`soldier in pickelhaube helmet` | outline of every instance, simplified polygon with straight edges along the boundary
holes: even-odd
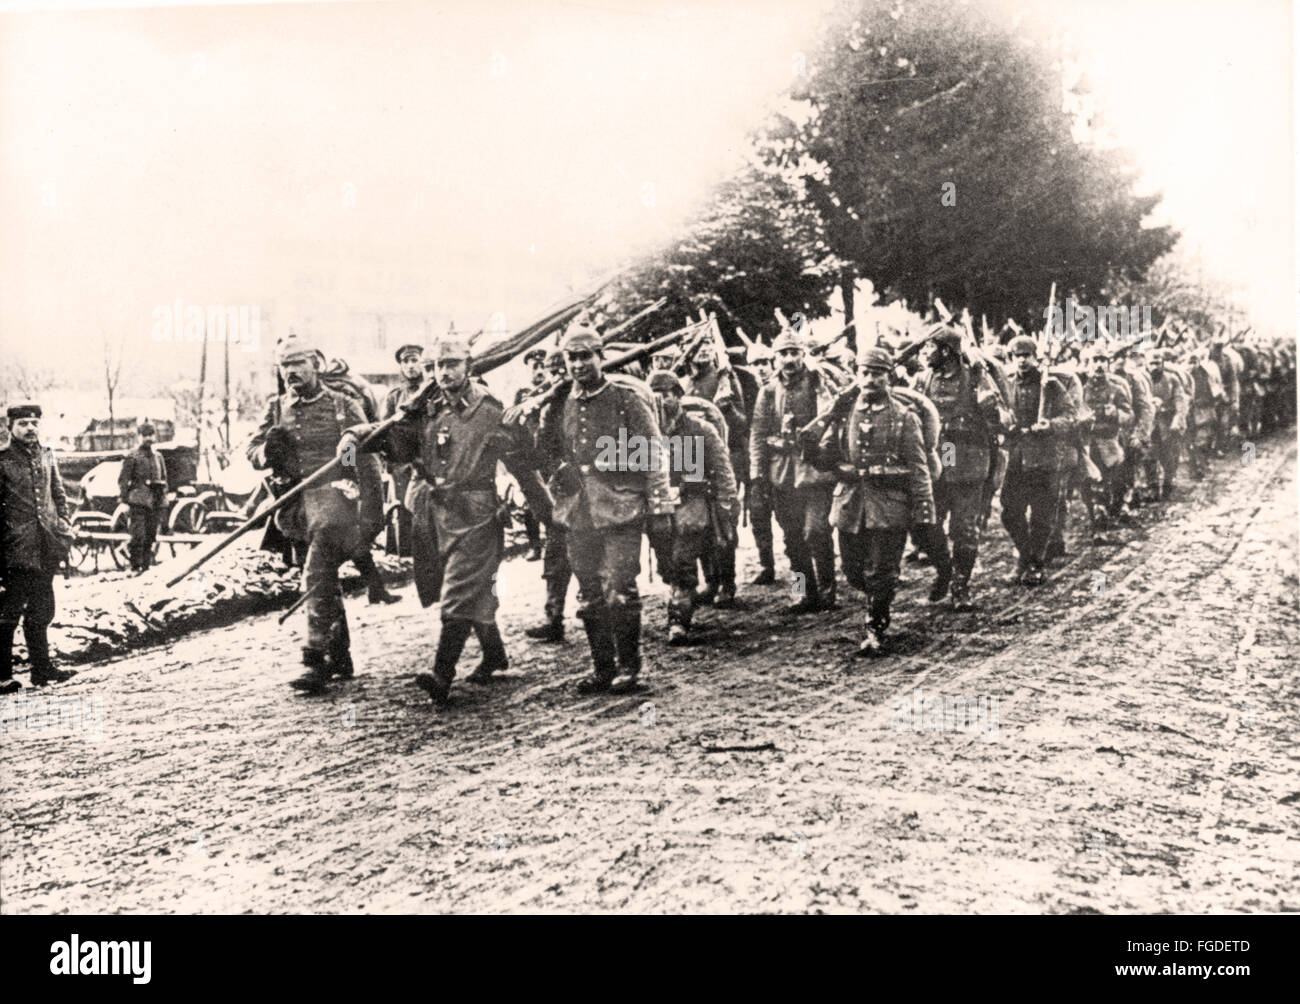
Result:
[[[379,467],[374,457],[365,456],[339,466],[330,482],[315,485],[274,515],[278,530],[306,549],[303,571],[303,588],[306,594],[307,636],[301,659],[308,670],[290,685],[309,694],[322,693],[332,677],[350,678],[354,675],[348,625],[338,578],[339,566],[365,546],[363,527],[376,525],[375,514],[367,510],[378,497]],[[334,459],[346,429],[367,420],[360,402],[327,386],[321,379],[322,354],[306,335],[291,333],[277,345],[277,362],[285,390],[268,401],[261,425],[249,444],[247,456],[254,469],[268,469],[288,482],[303,478]]]
[[[778,372],[760,389],[750,428],[749,471],[751,490],[755,496],[770,490],[773,512],[783,532],[785,550],[797,583],[804,582],[803,596],[791,607],[791,612],[804,613],[834,608],[836,601],[833,546],[829,522],[834,476],[816,469],[800,455],[796,433],[817,417],[820,393],[826,393],[820,374],[806,365],[804,339],[786,327],[772,345],[778,360]]]
[[[640,568],[641,534],[648,533],[657,552],[662,553],[670,543],[672,503],[667,471],[650,465],[650,470],[610,470],[598,461],[610,441],[659,438],[660,431],[656,414],[631,387],[608,380],[603,373],[604,349],[599,335],[591,328],[579,325],[567,331],[562,346],[574,387],[561,408],[549,412],[539,435],[539,449],[560,462],[550,480],[554,520],[564,527],[569,561],[580,588],[579,618],[585,623],[594,671],[577,685],[580,693],[636,690],[641,672],[641,603],[636,581]]]
[[[815,424],[804,431],[803,447],[808,460],[837,478],[830,520],[839,532],[846,579],[862,588],[868,597],[867,630],[857,654],[868,656],[880,654],[891,618],[891,606],[900,576],[901,560],[910,527],[927,527],[935,522],[933,491],[920,421],[904,403],[889,392],[894,359],[886,349],[868,345],[859,353],[857,387],[839,398],[823,433]]]
[[[504,522],[494,480],[498,461],[527,447],[528,433],[521,427],[502,424],[504,406],[470,375],[471,349],[468,339],[451,331],[436,343],[431,354],[439,392],[405,413],[404,418],[368,444],[367,449],[383,451],[392,461],[411,463],[415,474],[408,494],[413,514],[413,549],[417,590],[425,607],[440,600],[441,633],[431,673],[417,675],[416,682],[439,708],[448,703],[456,666],[470,633],[477,635],[483,659],[467,679],[472,683],[485,683],[510,664],[495,618],[498,605],[496,581],[504,544]],[[348,429],[345,444],[361,442],[373,428],[361,425]]]

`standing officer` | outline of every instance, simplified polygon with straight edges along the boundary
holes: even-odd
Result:
[[[935,513],[930,474],[919,418],[889,391],[893,360],[887,349],[867,346],[859,355],[857,389],[838,402],[837,417],[814,443],[804,439],[805,455],[821,469],[834,472],[838,479],[830,518],[840,533],[842,557],[847,580],[863,589],[868,599],[867,631],[857,654],[871,657],[881,652],[900,573],[901,562],[909,527],[934,524]]]
[[[1152,435],[1152,449],[1147,461],[1147,480],[1154,501],[1166,499],[1171,495],[1178,466],[1183,437],[1186,431],[1189,405],[1187,393],[1179,376],[1166,367],[1166,350],[1156,349],[1150,353],[1149,370],[1152,394],[1156,412]]]
[[[411,401],[419,391],[424,382],[425,373],[423,360],[424,348],[417,344],[404,344],[397,349],[395,356],[402,379],[401,383],[388,391],[379,417],[385,420],[397,414],[399,408]],[[412,531],[411,515],[405,504],[406,493],[412,477],[411,464],[393,464],[388,468],[393,481],[395,501],[400,505],[398,519],[398,555],[409,556],[411,552],[410,538]]]
[[[496,579],[503,552],[503,524],[495,482],[498,461],[526,445],[527,431],[502,425],[503,405],[470,376],[471,349],[468,340],[451,331],[434,346],[433,358],[439,395],[408,409],[403,419],[366,447],[385,452],[393,461],[412,463],[415,474],[408,496],[412,503],[417,587],[425,607],[440,599],[441,633],[431,673],[417,675],[416,682],[439,708],[447,705],[458,659],[471,632],[478,638],[484,658],[467,680],[486,683],[493,673],[508,668],[508,658],[495,618],[497,608]],[[370,433],[371,426],[350,427],[339,447],[341,455]]]
[[[939,602],[948,590],[943,571],[950,568],[953,605],[958,611],[972,609],[968,581],[977,557],[984,482],[988,479],[993,450],[1004,424],[1010,424],[1011,416],[1002,403],[998,387],[984,367],[968,364],[960,352],[961,333],[947,328],[934,337],[934,345],[928,361],[929,369],[917,389],[934,403],[940,415],[939,449],[942,462],[941,474],[933,485],[936,514],[934,544],[942,553],[933,556],[941,574],[930,596],[931,602]],[[950,527],[946,537],[943,531],[944,520],[950,516]],[[947,557],[951,539],[951,560]]]
[[[623,436],[629,444],[638,436],[647,444],[660,435],[657,417],[632,388],[611,382],[603,375],[603,346],[595,330],[579,325],[567,332],[562,345],[574,388],[560,409],[550,412],[539,436],[541,451],[561,461],[548,485],[555,502],[553,519],[565,528],[568,560],[579,584],[580,610],[591,648],[593,673],[578,684],[579,694],[636,690],[640,667],[641,604],[636,581],[640,568],[641,537],[644,529],[659,554],[670,546],[672,504],[667,470],[607,470],[596,460]],[[615,683],[620,667],[625,678]]]
[[[694,470],[683,470],[688,464],[670,464],[670,483],[680,500],[672,515],[672,539],[666,553],[659,554],[660,571],[672,590],[668,606],[669,644],[684,644],[696,604],[696,563],[708,553],[711,543],[734,547],[735,532],[734,521],[737,514],[735,480],[725,443],[715,428],[708,422],[686,413],[682,406],[683,386],[673,373],[659,371],[651,375],[650,387],[656,394],[664,418],[663,433],[668,459],[689,457]]]
[[[74,534],[68,503],[53,451],[41,446],[39,436],[41,409],[37,403],[21,403],[6,409],[11,442],[0,454],[0,580],[5,589],[0,596],[0,693],[10,693],[22,688],[12,677],[12,643],[20,619],[23,623],[33,686],[67,681],[74,672],[55,669],[50,659],[47,630],[56,610],[52,578],[67,553]]]
[[[1013,425],[1008,438],[1009,453],[1007,470],[1001,492],[1002,520],[1017,549],[1019,557],[1016,582],[1030,586],[1040,584],[1062,490],[1062,462],[1067,442],[1076,434],[1077,412],[1068,387],[1043,369],[1037,357],[1037,345],[1031,337],[1021,335],[1012,340],[1010,347],[1016,370],[1010,382]]]
[[[150,568],[159,522],[162,516],[167,490],[167,474],[165,460],[153,447],[155,439],[155,427],[148,421],[138,427],[139,447],[124,459],[119,476],[119,488],[122,503],[130,507],[129,525],[130,537],[128,548],[132,570],[139,574]]]
[[[786,553],[798,584],[802,575],[803,597],[791,608],[791,612],[804,613],[835,608],[834,554],[829,521],[834,475],[818,470],[801,456],[796,434],[819,414],[819,393],[828,398],[830,388],[823,388],[820,374],[806,367],[803,341],[787,327],[772,344],[779,362],[779,371],[759,392],[751,426],[749,464],[751,482],[755,496],[770,490],[774,515],[782,530]]]
[[[301,655],[307,671],[290,685],[307,693],[321,693],[332,676],[349,678],[355,673],[350,654],[350,638],[338,577],[338,567],[364,547],[362,526],[377,526],[376,514],[369,511],[379,498],[379,466],[374,457],[368,455],[339,466],[332,481],[310,488],[274,515],[276,526],[290,539],[306,546],[303,575],[307,614],[307,641]],[[290,334],[277,345],[277,362],[286,391],[270,398],[261,424],[246,453],[254,469],[270,468],[275,476],[293,481],[306,476],[333,460],[345,429],[365,422],[364,410],[356,399],[327,387],[320,378],[322,356],[302,335]]]

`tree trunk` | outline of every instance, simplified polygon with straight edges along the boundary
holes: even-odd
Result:
[[[855,321],[855,283],[856,279],[855,270],[851,267],[845,267],[840,273],[841,292],[844,310],[844,324],[849,325]],[[849,329],[847,337],[849,347],[857,354],[858,332],[856,326]]]

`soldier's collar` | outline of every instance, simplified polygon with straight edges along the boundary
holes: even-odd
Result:
[[[597,396],[611,386],[611,382],[602,375],[601,383],[597,387],[590,391],[583,390],[575,381],[574,397],[585,400]]]
[[[310,397],[306,397],[299,394],[291,387],[286,387],[286,393],[289,399],[289,404],[308,404],[313,403],[323,395],[327,389],[323,381],[319,381],[317,385],[317,393]]]

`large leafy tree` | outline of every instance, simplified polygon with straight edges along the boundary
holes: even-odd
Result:
[[[837,282],[839,263],[830,252],[817,211],[806,198],[798,179],[791,180],[778,170],[752,164],[718,186],[682,235],[668,248],[632,264],[599,303],[595,319],[604,327],[634,315],[640,307],[666,297],[667,304],[638,328],[634,335],[641,341],[671,331],[705,311],[716,313],[728,341],[736,324],[750,335],[773,336],[778,328],[774,307],[789,313],[798,309],[813,318],[828,314],[827,297]]]
[[[794,87],[792,114],[776,117],[760,138],[769,163],[803,173],[809,196],[824,219],[830,251],[878,287],[923,309],[934,296],[992,318],[1015,317],[1025,324],[1040,325],[1050,285],[1087,303],[1118,273],[1135,282],[1177,239],[1170,229],[1143,225],[1160,197],[1135,195],[1136,172],[1122,153],[1095,145],[1097,123],[1088,120],[1084,82],[1069,79],[1071,64],[1045,25],[997,7],[959,0],[843,0]]]

